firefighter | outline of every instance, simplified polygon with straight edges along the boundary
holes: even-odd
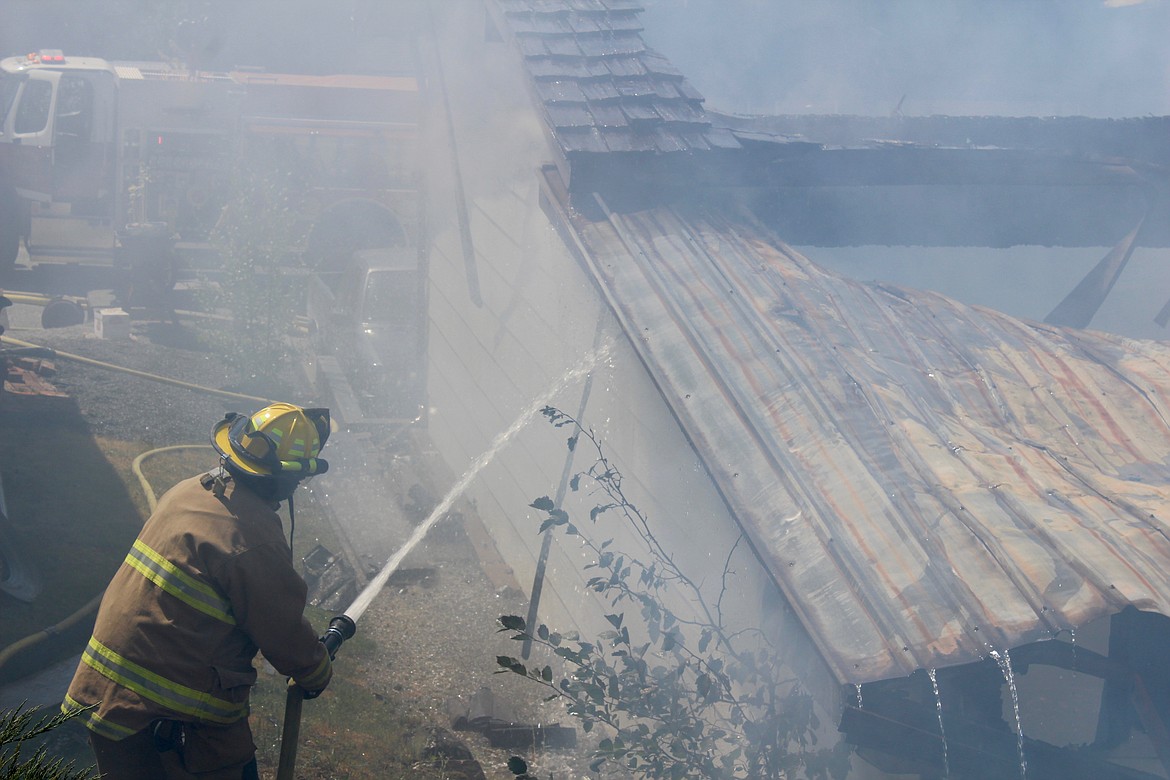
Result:
[[[307,587],[295,570],[277,509],[282,501],[290,501],[298,483],[328,468],[318,455],[329,434],[329,411],[276,403],[249,416],[230,413],[212,428],[212,444],[221,457],[218,468],[183,481],[164,494],[105,592],[93,632],[61,708],[65,712],[90,707],[83,715],[99,769],[106,780],[158,778],[257,779],[255,748],[247,719],[249,693],[257,675],[252,663],[258,650],[279,673],[288,676],[312,698],[327,686],[332,672],[329,654],[304,616]]]

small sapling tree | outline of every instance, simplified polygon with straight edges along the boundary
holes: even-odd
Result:
[[[556,656],[564,673],[510,656],[497,656],[499,672],[518,674],[548,689],[549,699],[561,699],[586,732],[604,728],[590,767],[596,772],[607,764],[635,778],[660,778],[841,779],[849,772],[847,748],[818,749],[816,731],[820,727],[809,697],[782,664],[762,631],[731,627],[723,609],[736,542],[728,552],[719,593],[712,600],[661,544],[647,516],[625,494],[621,473],[608,458],[597,435],[560,410],[548,406],[541,411],[553,426],[572,429],[567,444],[573,451],[585,438],[595,462],[570,480],[572,491],[589,490],[600,496],[584,528],[545,496],[530,505],[544,515],[539,532],[559,531],[578,540],[591,554],[586,585],[614,609],[604,616],[611,629],[588,641],[575,634],[561,634],[545,625],[529,626],[519,615],[500,616],[500,630]],[[638,550],[617,550],[612,539],[597,540],[598,519],[614,515],[633,532]],[[693,604],[684,616],[667,604]]]
[[[303,274],[295,273],[299,259],[294,248],[303,243],[305,230],[296,194],[307,188],[305,172],[297,169],[295,156],[280,157],[275,148],[265,149],[253,143],[238,160],[228,201],[212,234],[212,241],[222,261],[218,282],[206,295],[205,304],[231,318],[230,328],[209,332],[208,339],[237,370],[241,384],[255,388],[273,376],[280,376],[291,350],[289,337],[294,331],[301,307]]]
[[[39,745],[30,757],[22,757],[22,746],[52,731],[83,712],[84,710],[40,716],[39,708],[26,708],[23,704],[14,708],[0,711],[0,777],[16,780],[89,780],[98,776],[91,768],[76,771],[72,763],[67,764],[60,758],[50,756],[44,744]]]

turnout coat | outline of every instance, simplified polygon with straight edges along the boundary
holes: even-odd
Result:
[[[332,673],[329,655],[304,615],[307,587],[295,570],[275,506],[227,478],[216,480],[217,471],[184,480],[164,494],[113,578],[103,598],[94,629],[61,709],[68,711],[96,704],[84,717],[91,731],[117,741],[147,728],[155,719],[174,720],[215,731],[217,726],[244,738],[243,755],[254,750],[246,721],[249,693],[257,675],[252,663],[258,649],[278,671],[311,692],[325,688]]]

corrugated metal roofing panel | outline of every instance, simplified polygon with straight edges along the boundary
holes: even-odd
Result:
[[[573,216],[593,271],[646,364],[758,552],[840,681],[858,683],[903,676],[917,669],[965,663],[1081,625],[1129,606],[1170,613],[1170,345],[1035,324],[928,293],[850,281],[824,271],[758,227],[757,221],[697,205],[618,215],[590,223],[580,210]]]

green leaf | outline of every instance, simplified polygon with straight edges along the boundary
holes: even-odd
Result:
[[[708,698],[711,691],[712,683],[710,676],[706,674],[702,674],[696,679],[697,691],[700,697],[704,699]]]
[[[533,501],[529,506],[533,508],[542,511],[552,511],[555,507],[554,502],[547,496],[543,496]]]
[[[619,614],[609,614],[605,615],[608,622],[614,626],[614,628],[621,628],[624,617],[624,613]]]
[[[571,490],[575,492],[579,490],[580,477],[582,476],[578,473],[573,476],[569,484]]]
[[[706,629],[702,631],[702,632],[698,646],[698,651],[702,653],[706,652],[712,638],[713,634],[710,630]]]
[[[524,632],[526,628],[526,623],[524,618],[516,615],[503,615],[498,618],[498,622],[504,627],[500,630],[507,630]]]
[[[543,624],[539,624],[537,631],[537,636],[543,641],[547,641],[550,636],[550,632],[547,626]]]
[[[567,439],[567,443],[568,449],[570,452],[574,451],[579,438],[579,434],[575,434]]]
[[[507,768],[515,775],[521,775],[528,772],[528,765],[520,756],[510,756],[507,761]]]
[[[507,656],[496,656],[497,665],[505,669],[522,674],[526,674],[523,664],[511,657]],[[517,671],[518,666],[521,671]]]
[[[541,671],[541,678],[546,682],[552,683],[553,676],[553,672],[551,666],[546,665]]]

